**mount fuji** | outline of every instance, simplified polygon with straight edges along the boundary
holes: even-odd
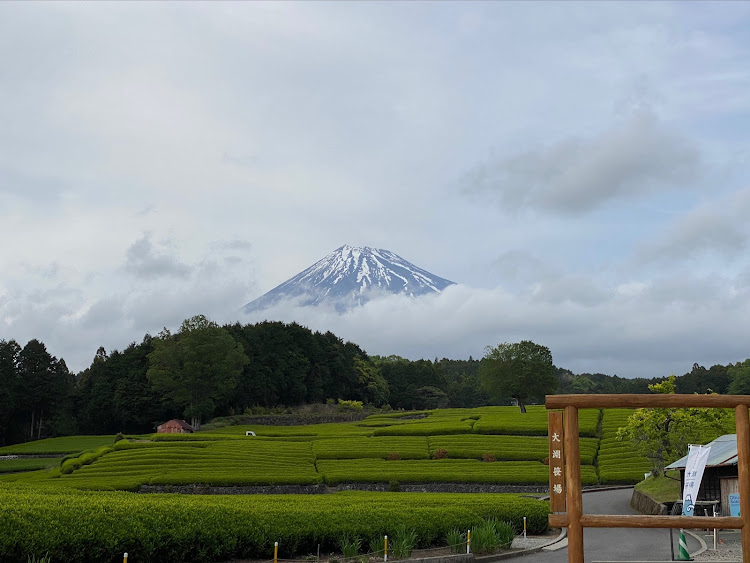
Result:
[[[246,313],[257,312],[285,300],[292,299],[300,306],[333,305],[338,312],[343,312],[352,307],[362,305],[378,294],[399,294],[415,297],[442,292],[445,288],[455,283],[420,268],[388,250],[344,245],[326,256],[305,270],[249,303],[241,309]]]

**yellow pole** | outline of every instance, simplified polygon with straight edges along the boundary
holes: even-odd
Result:
[[[470,554],[471,534],[471,529],[467,530],[467,536],[466,553],[469,554]]]
[[[129,553],[125,552],[123,558],[123,563],[127,563],[128,559],[128,554]]]
[[[274,563],[277,563],[278,547],[278,542],[275,542],[274,547]]]
[[[387,562],[388,541],[388,537],[386,534],[384,537],[384,562]]]

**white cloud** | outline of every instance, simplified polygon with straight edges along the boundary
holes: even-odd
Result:
[[[663,124],[651,112],[639,111],[627,121],[590,139],[569,138],[538,149],[490,160],[471,171],[467,179],[467,190],[495,193],[503,207],[510,209],[534,209],[574,214],[588,212],[612,200],[627,199],[669,188],[682,188],[693,181],[698,168],[698,152],[686,138]]]

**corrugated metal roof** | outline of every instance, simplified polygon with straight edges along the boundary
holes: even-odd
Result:
[[[707,463],[707,467],[718,466],[737,465],[737,439],[736,434],[726,434],[710,442],[711,449]],[[666,469],[685,469],[688,455],[667,466]]]

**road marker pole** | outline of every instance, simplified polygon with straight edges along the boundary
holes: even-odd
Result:
[[[470,554],[471,536],[471,529],[467,530],[467,537],[466,550],[466,554]]]
[[[387,562],[388,541],[388,537],[386,534],[384,537],[384,562]]]
[[[277,563],[278,547],[278,542],[275,542],[274,545],[274,563]]]
[[[125,552],[123,558],[123,563],[127,563],[128,559],[128,554],[129,553]]]

